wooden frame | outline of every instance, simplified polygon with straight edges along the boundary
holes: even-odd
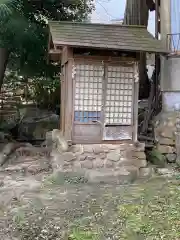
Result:
[[[73,101],[72,104],[72,110],[73,114],[71,114],[72,124],[72,128],[71,126],[72,133],[71,138],[72,142],[76,144],[79,143],[89,143],[87,144],[96,143],[109,142],[108,139],[104,141],[102,137],[103,135],[103,128],[102,126],[98,126],[98,123],[84,123],[74,122],[74,100]],[[98,56],[99,57],[91,56],[83,56],[75,55],[74,58],[75,63],[99,63],[102,61],[104,62],[104,66],[108,66],[108,64],[118,64],[124,62],[137,62],[137,59],[133,58],[112,57],[108,57]],[[133,111],[132,120],[133,125],[131,126],[132,130],[132,141],[136,141],[137,139],[137,113],[138,109],[135,111]],[[138,82],[134,84],[134,92],[133,101],[135,104],[135,108],[133,105],[132,108],[134,109],[138,108],[138,90],[139,86]],[[91,138],[90,136],[86,136],[82,137],[78,136],[75,136],[75,132],[79,132],[80,135],[83,131],[85,134],[85,132],[86,127],[87,128],[92,132],[97,132],[97,135]],[[75,93],[74,94],[75,89],[75,85],[73,80],[72,82],[73,92],[73,99],[74,99]],[[103,106],[104,108],[105,99],[105,95],[103,94],[102,114],[103,112],[104,114]],[[105,72],[104,81],[107,77],[107,75],[106,68],[108,67],[105,67]],[[103,91],[105,94],[106,85],[107,84],[103,84]],[[122,141],[116,140],[111,140],[110,142],[115,142],[117,143]],[[104,122],[104,117],[105,116],[101,115],[101,122]],[[94,130],[96,127],[96,130],[92,131],[94,125]],[[71,72],[72,74],[72,70],[71,68]],[[127,64],[124,65],[127,66]]]

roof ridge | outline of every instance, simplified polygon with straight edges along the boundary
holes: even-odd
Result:
[[[140,25],[132,25],[120,24],[104,23],[93,23],[83,22],[79,22],[73,21],[75,22],[67,21],[48,21],[48,24],[54,23],[63,24],[81,25],[99,26],[109,26],[114,27],[112,26],[118,27],[135,28],[144,28],[142,29],[146,28],[146,26]]]

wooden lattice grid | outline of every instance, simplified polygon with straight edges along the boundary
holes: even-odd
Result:
[[[76,66],[75,83],[75,98],[74,107],[75,109],[74,120],[80,122],[87,122],[91,121],[100,120],[101,115],[102,101],[102,84],[104,72],[104,68],[103,65],[89,64],[77,64]]]
[[[107,76],[108,74],[106,89],[105,113],[105,123],[108,124],[114,124],[131,125],[132,123],[132,116],[133,112],[132,108],[133,100],[133,89],[134,83],[133,79],[134,69],[133,65],[131,66],[108,66],[108,71]]]
[[[102,111],[104,114],[104,124],[132,125],[133,108],[134,74],[134,63],[128,66],[122,65],[115,66],[99,64],[87,63],[89,64],[76,64],[75,85],[75,97],[74,106],[75,110],[74,117],[74,121],[81,122],[91,122],[95,120],[100,120]],[[106,71],[107,76],[104,75]],[[106,65],[107,69],[104,69]]]

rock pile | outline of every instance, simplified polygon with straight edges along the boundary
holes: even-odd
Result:
[[[176,135],[177,128],[176,130],[177,113],[173,112],[170,112],[166,113],[160,113],[155,119],[154,124],[155,136],[157,143],[155,152],[156,151],[157,151],[164,156],[164,161],[170,163],[175,163],[177,158],[176,143],[175,145]]]
[[[149,173],[149,171],[146,171],[147,165],[146,156],[144,152],[145,145],[141,143],[135,144],[123,143],[125,144],[101,144],[73,145],[69,147],[68,151],[60,153],[57,149],[53,149],[51,155],[52,168],[53,168],[55,172],[72,172],[83,173],[87,177],[90,182],[104,182],[115,181],[119,183],[130,181],[134,180],[142,174],[143,177]]]

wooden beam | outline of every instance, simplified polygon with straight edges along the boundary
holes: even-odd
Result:
[[[49,51],[49,55],[54,54],[62,54],[62,50],[60,49],[50,49]]]

